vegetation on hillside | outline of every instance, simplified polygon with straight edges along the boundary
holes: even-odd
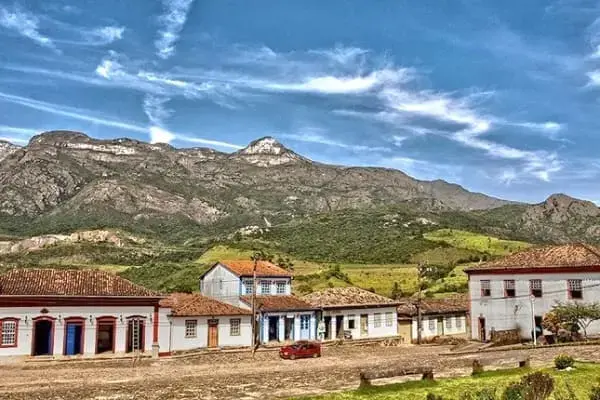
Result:
[[[424,238],[430,241],[447,244],[457,249],[469,250],[492,256],[504,256],[520,250],[528,248],[532,245],[525,242],[499,239],[491,236],[476,233],[453,229],[440,229],[435,231],[423,234]]]

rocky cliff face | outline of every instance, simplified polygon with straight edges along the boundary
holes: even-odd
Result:
[[[314,162],[288,149],[271,137],[256,140],[240,151],[230,154],[204,148],[177,149],[165,144],[151,144],[129,139],[95,140],[80,132],[52,131],[36,136],[24,147],[0,146],[0,217],[55,218],[67,215],[72,219],[90,218],[102,212],[101,217],[113,215],[128,216],[133,223],[151,218],[179,218],[201,224],[211,224],[227,218],[235,226],[235,219],[273,217],[284,219],[315,213],[351,208],[366,208],[393,204],[405,200],[415,200],[423,207],[430,203],[435,210],[482,210],[505,205],[505,201],[470,192],[459,186],[442,181],[429,182],[416,180],[397,170],[377,168],[357,168],[326,165]]]

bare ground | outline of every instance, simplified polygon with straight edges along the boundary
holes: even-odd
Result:
[[[143,361],[133,368],[131,361],[39,363],[29,363],[0,366],[0,399],[80,400],[181,399],[259,399],[263,400],[322,393],[356,388],[358,384],[358,373],[362,368],[391,366],[400,364],[404,366],[430,366],[434,368],[436,376],[450,376],[468,373],[473,358],[477,357],[493,364],[512,363],[529,353],[534,365],[549,364],[558,353],[568,353],[580,360],[600,361],[600,346],[589,346],[494,352],[475,355],[440,356],[439,353],[448,351],[447,347],[434,346],[366,347],[343,346],[325,348],[322,358],[291,361],[280,360],[275,352],[259,352],[253,360],[248,353],[214,353],[179,359],[170,359],[155,361]]]

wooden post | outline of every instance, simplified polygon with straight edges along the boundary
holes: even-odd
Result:
[[[252,295],[252,325],[251,323],[252,331],[252,356],[254,356],[256,349],[256,290],[256,273],[258,260],[259,256],[256,253],[253,257],[254,265],[253,264]]]

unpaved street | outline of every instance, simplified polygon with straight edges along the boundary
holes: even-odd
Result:
[[[33,363],[0,366],[0,399],[80,400],[139,399],[272,399],[356,388],[358,384],[358,371],[369,366],[414,365],[434,367],[436,376],[467,373],[474,355],[452,356],[438,356],[442,352],[446,352],[449,348],[432,346],[382,347],[378,346],[366,347],[341,346],[324,349],[323,358],[291,361],[279,360],[276,352],[259,352],[253,361],[247,353],[217,353],[196,356],[192,358],[151,361],[145,361],[135,367],[128,361],[92,362]],[[530,352],[534,365],[549,363],[556,354],[567,353],[583,360],[600,361],[600,346],[586,346],[535,350]],[[528,351],[514,351],[485,353],[476,357],[496,362],[514,360]]]

